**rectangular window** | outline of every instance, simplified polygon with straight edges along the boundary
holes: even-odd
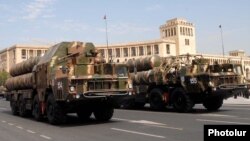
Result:
[[[115,51],[116,49],[116,57],[120,57],[120,48],[116,48]]]
[[[16,54],[14,49],[13,51],[13,60],[17,59],[16,58]]]
[[[29,50],[29,58],[32,58],[33,56],[33,50]]]
[[[131,47],[131,56],[136,56],[136,48],[135,47]]]
[[[185,39],[185,45],[191,45],[189,43],[189,39]]]
[[[128,57],[128,48],[123,48],[123,55],[124,57]]]
[[[104,49],[100,49],[99,51],[102,57],[105,57],[105,54]]]
[[[41,56],[41,50],[37,50],[37,56]]]
[[[139,49],[139,56],[143,56],[144,54],[144,50],[143,46],[140,46]]]
[[[22,58],[22,59],[26,59],[26,50],[24,49],[21,50]]]
[[[174,28],[174,36],[176,36],[176,28]]]
[[[170,45],[168,43],[166,46],[166,53],[169,54],[170,54]]]
[[[147,48],[147,55],[151,55],[151,46],[148,45]]]
[[[180,34],[183,35],[183,29],[184,28],[180,27]]]
[[[112,57],[112,49],[108,49],[108,57]]]
[[[154,45],[154,54],[159,54],[159,49],[158,45]]]

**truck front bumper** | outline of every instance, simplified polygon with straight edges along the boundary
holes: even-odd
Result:
[[[212,91],[209,95],[209,97],[214,97],[218,96],[223,98],[226,99],[230,97],[237,96],[243,96],[241,97],[249,98],[250,93],[250,89],[249,89],[248,85],[238,84],[232,84],[228,85],[228,84],[226,85],[221,85],[218,87],[212,90]]]

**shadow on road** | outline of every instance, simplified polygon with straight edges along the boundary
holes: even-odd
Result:
[[[118,121],[112,121],[112,119],[109,121],[105,122],[101,122],[94,119],[94,117],[89,118],[91,119],[86,120],[82,120],[77,117],[76,114],[69,114],[68,113],[66,122],[59,125],[51,125],[52,126],[61,127],[59,128],[64,128],[78,126],[85,126],[101,124],[111,123],[120,122]],[[12,115],[12,112],[9,110],[3,110],[1,111],[0,112],[0,113],[10,116],[18,118],[20,118],[20,120],[24,120],[29,121],[42,123],[50,125],[47,120],[45,117],[42,121],[36,121],[32,116],[24,117],[23,117]]]
[[[180,113],[173,109],[173,107],[169,107],[159,110],[154,110],[148,107],[142,107],[144,108],[139,108],[127,109],[119,108],[119,110],[127,110],[136,111],[155,112],[157,113],[158,112],[174,113],[179,114],[177,113],[182,114],[196,114],[211,113],[218,113],[228,111],[232,111],[230,110],[220,109],[216,111],[209,111],[203,108],[197,107],[199,108],[195,108],[191,111],[187,113]]]

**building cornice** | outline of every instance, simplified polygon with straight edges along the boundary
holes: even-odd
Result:
[[[136,46],[148,44],[164,43],[170,43],[175,44],[175,41],[174,40],[166,39],[154,39],[156,40],[141,41],[133,42],[125,43],[111,44],[108,46],[113,48],[117,47],[121,47],[125,46],[123,47],[130,46]],[[107,45],[94,45],[98,48],[107,48]]]

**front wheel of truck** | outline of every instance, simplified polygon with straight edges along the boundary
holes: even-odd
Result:
[[[216,98],[211,98],[207,99],[203,102],[203,106],[209,111],[215,111],[219,109],[223,104],[223,98],[218,97]]]
[[[94,111],[94,115],[96,119],[96,120],[106,122],[104,121],[109,121],[112,117],[114,112],[114,108],[112,107],[107,106],[103,106],[99,108]]]
[[[81,109],[77,111],[77,114],[78,118],[84,121],[89,120],[92,113],[93,112],[89,109]]]
[[[50,124],[52,124],[56,125],[62,123],[66,121],[66,115],[63,110],[62,106],[58,104],[55,100],[54,96],[51,94],[48,96],[46,110],[47,108],[47,117]]]

